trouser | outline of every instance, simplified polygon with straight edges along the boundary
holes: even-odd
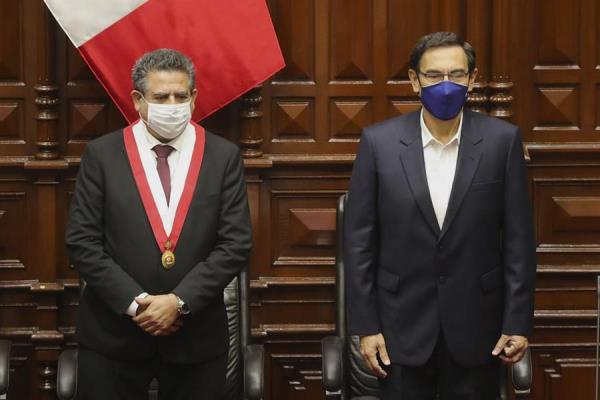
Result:
[[[148,393],[150,382],[156,377],[159,384],[159,400],[220,400],[225,386],[225,382],[227,362],[227,353],[201,363],[189,364],[168,363],[157,359],[141,361],[125,361],[108,358],[90,349],[80,348],[78,358],[77,400],[148,400]]]
[[[496,400],[499,396],[500,363],[498,359],[486,365],[465,367],[455,362],[449,352],[443,334],[440,334],[431,358],[423,366],[407,366],[393,363],[389,366],[384,368],[388,374],[386,378],[378,380],[382,400],[431,400],[435,399],[446,400]]]

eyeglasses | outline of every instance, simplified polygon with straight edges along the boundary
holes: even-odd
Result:
[[[423,76],[424,76],[426,80],[433,83],[437,83],[443,81],[447,76],[450,81],[457,82],[463,82],[469,75],[469,73],[463,70],[455,70],[447,73],[437,72],[426,72],[424,73],[420,71],[418,73]]]

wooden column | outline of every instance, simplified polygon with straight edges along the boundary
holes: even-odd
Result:
[[[30,292],[35,305],[36,326],[31,335],[31,339],[37,364],[37,380],[31,383],[32,387],[37,387],[39,393],[37,399],[56,399],[56,363],[64,338],[63,334],[58,330],[58,296],[63,290],[62,284],[56,282],[57,247],[63,243],[62,238],[56,238],[58,194],[61,172],[68,166],[65,160],[60,157],[58,134],[58,119],[59,87],[55,81],[55,72],[56,26],[53,18],[42,0],[35,4],[36,26],[36,61],[35,65],[36,75],[34,88],[35,95],[34,102],[37,108],[33,115],[36,122],[36,154],[25,163],[24,168],[35,178],[33,182],[37,204],[37,210],[34,214],[35,222],[31,222],[35,228],[35,234],[32,241],[34,254],[31,260],[36,279],[30,286]]]
[[[242,96],[241,127],[241,134],[240,145],[243,158],[258,158],[262,156],[263,152],[261,147],[263,142],[263,138],[261,130],[261,120],[263,113],[260,109],[263,99],[261,94],[262,84],[252,89]]]
[[[58,118],[57,107],[59,102],[58,95],[59,88],[55,81],[54,53],[55,45],[55,27],[53,18],[44,3],[40,1],[38,7],[38,19],[39,23],[37,33],[37,82],[34,88],[36,93],[35,102],[37,109],[35,116],[37,123],[37,135],[36,142],[37,152],[34,158],[44,160],[59,159],[59,147],[57,127]]]
[[[467,102],[467,107],[473,111],[487,114],[487,109],[489,97],[487,91],[489,84],[490,72],[491,34],[490,36],[492,22],[491,7],[491,0],[467,0],[466,9],[467,13],[466,18],[466,27],[465,40],[469,42],[475,50],[476,54],[476,63],[478,71],[478,75],[472,91],[469,95]]]
[[[492,80],[489,86],[493,90],[490,99],[490,115],[500,118],[509,119],[512,117],[513,113],[512,107],[513,97],[510,92],[513,86],[510,76],[509,67],[511,60],[509,36],[510,16],[510,5],[508,0],[493,0],[493,14],[492,49]]]

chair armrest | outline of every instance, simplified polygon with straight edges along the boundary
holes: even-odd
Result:
[[[512,365],[512,382],[514,387],[517,392],[526,392],[531,389],[532,381],[532,370],[531,353],[529,347],[525,353],[524,357],[518,362]]]
[[[6,340],[0,340],[0,394],[6,394],[8,390],[9,382],[9,373],[10,369],[9,367],[10,353],[11,343]]]
[[[252,400],[259,400],[263,398],[264,380],[264,347],[261,345],[248,345],[244,351],[244,388],[245,398]]]
[[[336,336],[329,336],[322,339],[322,360],[323,384],[326,390],[333,393],[340,391],[342,386],[343,376],[343,365],[342,361],[343,353],[343,343],[342,339]]]
[[[77,392],[77,377],[78,351],[75,349],[70,349],[68,350],[64,350],[59,357],[58,361],[57,376],[57,395],[60,400],[70,400],[74,399]]]

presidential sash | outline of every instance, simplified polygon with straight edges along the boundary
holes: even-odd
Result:
[[[150,189],[133,132],[133,124],[124,129],[124,139],[125,147],[136,185],[156,241],[161,253],[161,263],[166,270],[171,269],[175,264],[175,251],[195,190],[202,164],[205,144],[205,129],[192,121],[191,123],[195,129],[196,139],[190,164],[185,181],[182,194],[176,210],[173,226],[169,235],[166,234],[159,211]]]

